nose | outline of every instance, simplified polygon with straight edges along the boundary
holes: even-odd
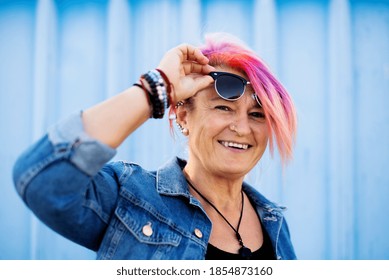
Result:
[[[247,113],[240,113],[238,116],[237,114],[233,124],[234,129],[238,135],[239,136],[243,136],[247,135],[251,132],[251,128],[249,123],[249,119]]]

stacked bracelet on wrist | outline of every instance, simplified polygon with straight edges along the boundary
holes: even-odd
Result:
[[[151,116],[154,118],[163,118],[166,109],[170,106],[170,102],[168,94],[170,93],[170,83],[166,76],[162,71],[158,69],[159,70],[153,70],[149,71],[141,76],[142,87],[147,95],[149,100],[152,107],[152,111]],[[146,89],[142,81],[142,79],[147,82],[149,87],[150,91]],[[166,88],[165,83],[168,85],[168,89]]]

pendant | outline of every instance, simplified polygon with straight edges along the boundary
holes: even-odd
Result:
[[[251,250],[248,248],[242,245],[242,246],[239,250],[239,255],[244,259],[250,259],[250,258],[252,254]]]

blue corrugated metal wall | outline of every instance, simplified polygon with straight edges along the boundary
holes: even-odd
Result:
[[[232,33],[245,41],[264,58],[294,97],[299,116],[299,130],[294,161],[282,172],[278,158],[271,160],[268,154],[248,177],[268,197],[288,207],[287,216],[298,256],[302,259],[389,259],[389,211],[386,205],[389,195],[389,109],[389,1],[349,1],[343,0],[311,1],[283,0],[221,1],[179,0],[151,1],[100,0],[88,1],[43,0],[37,1],[0,1],[0,173],[1,194],[0,199],[0,259],[93,259],[95,254],[70,242],[48,229],[29,212],[15,192],[11,177],[12,166],[19,153],[45,132],[49,125],[74,111],[85,108],[119,92],[135,81],[140,74],[154,67],[167,49],[181,42],[200,43],[204,33],[222,31]],[[150,120],[124,143],[116,158],[135,161],[154,169],[175,154],[185,155],[185,143],[179,135],[174,141],[170,135],[167,121]]]

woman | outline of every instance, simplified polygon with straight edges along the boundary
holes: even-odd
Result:
[[[14,182],[19,193],[25,202],[39,218],[54,230],[73,241],[97,252],[97,259],[296,259],[281,208],[272,203],[243,181],[246,174],[257,164],[269,143],[272,152],[274,139],[284,163],[291,156],[295,125],[294,107],[288,94],[255,54],[240,44],[227,40],[218,40],[211,36],[201,49],[185,44],[172,49],[166,53],[157,68],[142,75],[139,82],[122,93],[77,115],[73,115],[52,127],[45,136],[19,158],[14,168]],[[135,164],[122,162],[107,163],[113,156],[117,147],[134,131],[150,117],[162,118],[169,106],[175,112],[177,124],[188,139],[189,156],[187,160],[176,158],[155,172],[150,172]]]

